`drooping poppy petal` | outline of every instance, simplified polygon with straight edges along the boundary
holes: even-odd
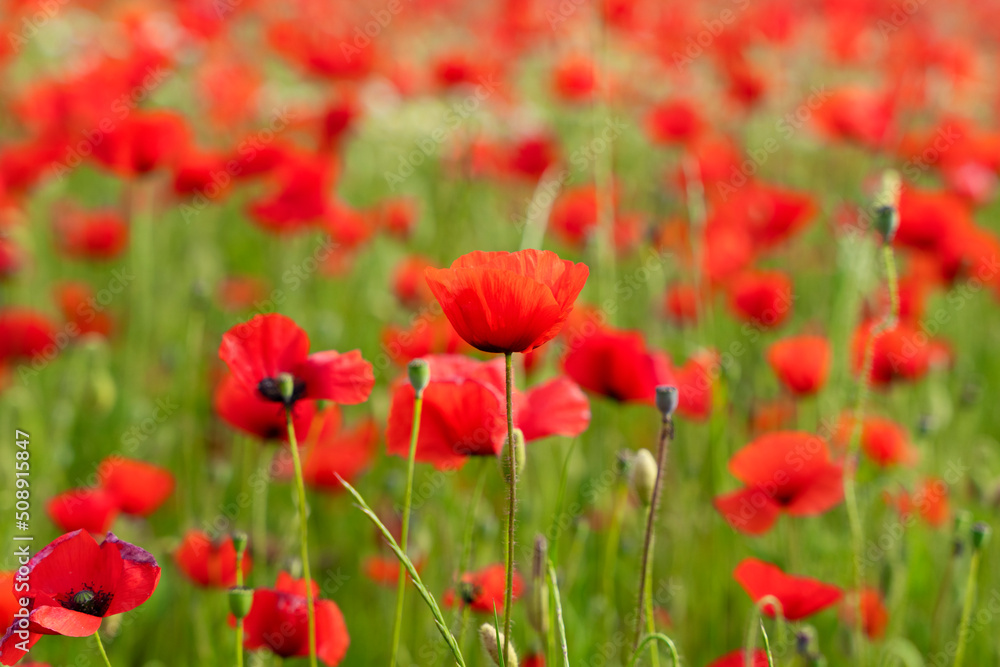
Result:
[[[119,507],[115,496],[103,489],[77,489],[62,493],[50,499],[47,508],[50,518],[60,529],[67,531],[84,530],[91,533],[106,533],[119,513]]]
[[[781,612],[786,619],[793,621],[804,619],[836,603],[842,596],[842,591],[836,587],[810,578],[787,575],[778,567],[754,558],[746,558],[735,569],[733,576],[756,603],[767,596],[772,596],[777,599],[781,606]],[[773,617],[778,611],[773,604],[765,603],[762,612]]]
[[[174,554],[174,560],[180,570],[187,578],[200,587],[228,588],[236,584],[236,553],[232,538],[228,535],[218,540],[212,541],[207,534],[196,530],[186,532],[181,544]],[[248,575],[252,568],[252,560],[248,554],[243,556],[242,567],[244,578]]]

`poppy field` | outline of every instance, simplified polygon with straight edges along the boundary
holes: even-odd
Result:
[[[0,16],[0,482],[0,664],[43,667],[353,665],[497,667],[767,666],[964,667],[1000,665],[1000,556],[991,532],[1000,517],[1000,289],[1000,85],[1000,2],[972,0],[699,0],[295,0],[7,0]]]

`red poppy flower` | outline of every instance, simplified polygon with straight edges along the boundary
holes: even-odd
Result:
[[[419,219],[419,210],[417,202],[410,198],[400,197],[385,200],[379,205],[376,216],[379,227],[389,234],[407,240],[413,231]]]
[[[115,496],[103,489],[82,488],[68,491],[51,498],[47,505],[47,511],[52,521],[63,531],[85,530],[90,533],[103,533],[108,531],[120,511]]]
[[[47,316],[28,308],[12,306],[0,309],[0,360],[23,359],[35,359],[55,354],[58,349],[55,343],[57,333],[55,326]]]
[[[553,72],[553,88],[557,96],[564,101],[571,102],[577,102],[589,100],[596,88],[597,84],[595,70],[592,60],[584,56],[572,56],[564,59],[556,67]]]
[[[266,649],[283,658],[309,656],[308,616],[305,581],[294,579],[285,572],[280,572],[274,589],[255,589],[249,615],[244,620],[245,639],[244,646],[249,650]],[[337,665],[346,654],[350,641],[344,617],[336,603],[330,600],[318,599],[319,588],[316,582],[312,582],[315,619],[317,656],[321,662],[329,667]]]
[[[103,140],[94,144],[93,155],[98,162],[117,173],[127,176],[144,175],[160,167],[172,165],[185,147],[188,139],[188,129],[183,117],[171,111],[133,111],[110,132],[105,134]]]
[[[565,373],[583,388],[620,402],[652,402],[655,397],[655,387],[661,384],[672,383],[672,373],[669,359],[664,353],[648,351],[642,332],[603,328],[588,336],[571,336],[568,342],[569,350],[563,362]]]
[[[860,443],[862,449],[869,458],[880,467],[911,464],[916,461],[918,453],[911,445],[903,428],[891,420],[878,417],[866,417],[861,430]],[[841,420],[837,436],[839,443],[845,447],[849,444],[851,435],[856,421],[846,414]]]
[[[87,211],[72,209],[67,209],[57,213],[53,223],[55,240],[58,250],[67,257],[95,261],[108,261],[119,256],[127,246],[129,237],[129,227],[120,214],[114,211]]]
[[[14,619],[16,614],[21,608],[18,598],[13,592],[15,571],[5,572],[0,572],[0,627],[5,628],[9,627]]]
[[[342,141],[348,134],[362,112],[354,100],[350,96],[334,101],[327,105],[320,118],[320,127],[319,148],[321,152],[328,152],[336,150],[340,145]]]
[[[180,546],[174,553],[175,563],[184,575],[199,587],[212,588],[229,588],[236,584],[236,551],[231,537],[227,535],[217,540],[211,540],[206,533],[196,530],[189,530],[184,536]],[[249,554],[245,554],[242,561],[242,567],[244,578],[251,572],[252,560]]]
[[[782,512],[795,516],[811,516],[820,514],[839,504],[843,498],[842,466],[831,462],[826,442],[818,436],[803,432],[788,431],[767,434],[759,437],[733,455],[729,463],[730,472],[746,485],[743,489],[716,497],[713,504],[731,526],[737,530],[753,535],[763,534],[769,530]]]
[[[215,202],[220,201],[232,185],[234,178],[233,170],[227,167],[227,161],[224,155],[211,152],[204,152],[193,148],[186,151],[175,164],[172,186],[176,195],[199,197]]]
[[[829,372],[832,353],[829,341],[822,336],[804,335],[784,339],[776,342],[770,346],[767,352],[767,359],[777,377],[790,392],[797,396],[808,396],[817,393],[825,383]]]
[[[934,351],[932,343],[923,331],[905,322],[898,322],[895,327],[883,332],[875,339],[870,380],[874,386],[885,386],[896,380],[917,380],[928,371]],[[861,373],[868,344],[875,324],[869,321],[861,324],[856,330],[852,339],[852,363],[855,373]]]
[[[560,259],[552,252],[529,249],[513,253],[476,251],[460,257],[447,269],[426,269],[427,283],[460,336],[477,349],[488,352],[525,352],[544,344],[559,332],[589,274],[588,266]]]
[[[842,598],[842,592],[838,587],[820,582],[810,578],[788,575],[774,565],[753,558],[743,559],[734,572],[734,578],[756,603],[766,596],[772,596],[780,602],[782,615],[788,620],[795,621],[806,618],[832,605]],[[766,615],[774,617],[776,613],[775,605],[766,602],[762,610]]]
[[[105,459],[99,466],[97,472],[100,485],[114,497],[120,509],[127,514],[145,517],[150,515],[166,501],[173,491],[175,484],[174,476],[166,469],[141,461],[113,456]]]
[[[761,434],[771,431],[783,429],[794,421],[797,411],[795,401],[790,397],[785,395],[773,400],[754,403],[751,414],[751,433],[756,434]]]
[[[696,139],[702,130],[703,122],[692,104],[685,100],[675,100],[662,103],[652,110],[647,120],[648,132],[653,141],[660,144],[688,143]]]
[[[23,263],[23,253],[17,245],[8,239],[0,237],[0,280],[4,280],[12,277],[20,271]]]
[[[82,282],[66,282],[56,285],[56,299],[65,320],[75,326],[80,336],[92,334],[107,338],[111,335],[114,328],[114,323],[109,313],[96,309],[104,307],[97,304],[90,286]]]
[[[547,169],[557,161],[558,151],[556,143],[546,136],[529,136],[518,141],[510,150],[508,158],[508,168],[512,174],[536,181],[544,174]]]
[[[302,464],[304,481],[309,485],[323,491],[336,492],[343,488],[338,476],[350,483],[370,464],[374,456],[379,433],[373,420],[366,419],[349,430],[343,431],[341,413],[337,405],[332,405],[317,414],[305,442],[299,442],[305,451]],[[277,454],[271,471],[283,478],[291,478],[293,474],[293,464],[288,452],[283,450]]]
[[[343,354],[331,350],[310,354],[308,335],[289,318],[278,314],[257,315],[248,322],[235,326],[224,335],[220,346],[219,355],[246,390],[256,393],[265,400],[292,404],[302,399],[309,400],[325,399],[338,403],[353,404],[367,400],[374,383],[372,365],[362,359],[360,352],[356,350]],[[279,383],[281,374],[289,374],[293,380],[293,394],[287,401],[281,396]]]
[[[814,111],[813,117],[819,127],[832,139],[852,141],[868,147],[876,148],[880,147],[893,122],[894,110],[893,96],[882,92],[859,89],[844,88],[831,92],[827,100]],[[855,37],[858,33],[856,25],[851,27],[851,34]]]
[[[214,408],[219,417],[233,428],[264,440],[274,440],[287,441],[288,437],[285,411],[281,406],[260,396],[259,392],[247,390],[243,384],[231,374],[226,374],[216,387],[214,397]],[[297,441],[301,442],[308,432],[316,411],[316,405],[311,401],[300,401],[292,409],[293,426]]]
[[[698,320],[699,298],[697,291],[693,286],[684,284],[674,284],[667,288],[664,300],[664,309],[670,319],[680,326],[696,324]]]
[[[254,221],[266,230],[277,233],[290,233],[299,231],[320,221],[327,212],[329,205],[329,193],[333,179],[333,172],[327,157],[288,153],[283,155],[275,171],[277,186],[274,192],[250,204],[248,208],[249,214]]]
[[[886,493],[883,498],[898,511],[901,519],[906,519],[915,509],[923,520],[933,527],[939,528],[945,525],[951,517],[947,485],[942,479],[932,477],[924,480],[918,485],[913,495],[904,490],[894,496]]]
[[[753,271],[744,273],[735,279],[730,288],[730,306],[735,315],[742,320],[763,328],[771,328],[779,326],[791,312],[793,301],[793,289],[791,280],[786,274],[779,271]]]
[[[519,663],[521,667],[545,667],[545,657],[541,654],[531,653],[522,658]]]
[[[364,560],[363,569],[365,576],[378,585],[395,588],[398,581],[400,562],[395,556],[370,556]],[[414,566],[418,573],[422,573],[424,562],[422,558],[413,562]]]
[[[469,606],[473,611],[492,614],[495,608],[498,614],[502,614],[504,609],[506,578],[505,569],[502,564],[488,566],[475,572],[467,573],[461,577],[456,590],[449,590],[444,593],[443,602],[445,606],[451,607],[458,603]],[[513,576],[513,592],[512,599],[516,600],[520,597],[523,587],[523,580],[519,573],[515,572]]]
[[[220,280],[216,290],[216,297],[221,307],[225,310],[230,312],[243,310],[258,306],[266,299],[269,293],[269,289],[265,281],[258,277],[247,275],[234,275]]]
[[[883,602],[881,594],[876,589],[866,588],[859,593],[851,591],[846,594],[840,605],[839,614],[842,621],[846,626],[853,628],[856,622],[858,607],[860,606],[862,629],[870,640],[877,640],[882,638],[888,625],[889,617],[888,612]]]
[[[29,590],[21,594],[29,599],[28,632],[76,637],[86,637],[98,631],[104,617],[128,612],[146,601],[154,592],[160,577],[160,568],[149,553],[108,533],[106,538],[100,546],[86,531],[74,531],[58,538],[34,556],[28,563]],[[17,635],[12,626],[4,638],[1,651],[3,665],[13,665],[26,653],[16,648]]]
[[[746,667],[747,663],[747,657],[745,649],[739,649],[723,656],[712,662],[708,667]],[[751,663],[751,667],[768,667],[769,664],[766,651],[762,649],[756,649],[753,653]]]
[[[416,454],[416,460],[430,462],[441,469],[461,466],[467,456],[497,456],[506,440],[506,412],[504,367],[501,359],[485,362],[452,355],[433,355],[425,358],[430,367],[430,382],[425,391]],[[554,435],[575,436],[585,430],[590,420],[589,404],[577,385],[564,378],[557,378],[523,392],[512,393],[515,427],[521,428],[527,442]],[[414,396],[412,387],[403,377],[394,383],[387,435],[387,452],[399,456],[408,455]]]

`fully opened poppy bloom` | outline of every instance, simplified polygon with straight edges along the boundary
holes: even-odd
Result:
[[[912,495],[905,489],[894,495],[886,493],[883,498],[887,503],[895,508],[902,519],[907,519],[915,510],[920,517],[932,527],[939,528],[945,525],[951,516],[948,495],[948,488],[945,482],[938,478],[931,477],[920,482]]]
[[[498,456],[507,440],[504,365],[501,359],[485,362],[454,355],[433,355],[425,358],[430,368],[430,382],[425,390],[415,460],[429,462],[440,468],[462,466],[467,456]],[[556,378],[522,392],[515,389],[512,395],[514,427],[522,429],[526,443],[553,435],[575,436],[587,429],[590,419],[589,403],[579,387],[567,378]],[[388,453],[405,457],[409,450],[414,398],[413,388],[404,377],[394,383],[386,440]]]
[[[487,352],[503,353],[526,352],[538,347],[553,338],[561,329],[589,275],[588,266],[560,259],[554,252],[529,249],[513,253],[476,251],[456,259],[448,269],[427,268],[426,275],[428,284],[458,334],[475,348]]]
[[[937,350],[934,342],[929,340],[922,330],[903,322],[898,322],[895,327],[881,333],[874,341],[870,380],[873,386],[883,387],[897,380],[916,380],[925,375]],[[874,327],[873,322],[866,322],[861,324],[854,334],[852,340],[852,364],[856,373],[861,374],[867,347],[872,336]]]
[[[289,406],[302,399],[311,400],[323,399],[346,404],[360,403],[367,399],[375,382],[371,364],[362,359],[360,352],[356,350],[344,354],[334,351],[317,352],[309,355],[309,337],[291,319],[279,314],[256,315],[248,322],[233,327],[223,336],[219,354],[237,380],[249,391],[255,392],[265,400],[284,403]],[[286,374],[292,377],[293,388],[291,396],[286,398],[281,395],[281,377]]]
[[[283,658],[309,656],[309,646],[306,589],[304,580],[296,580],[286,573],[280,572],[274,589],[255,589],[249,615],[244,620],[245,639],[244,646],[249,650],[266,649]],[[344,617],[336,603],[330,600],[318,599],[319,587],[312,581],[315,617],[317,658],[328,667],[336,666],[343,658],[348,648],[350,641]]]
[[[236,584],[236,552],[231,535],[213,541],[205,532],[190,529],[185,535],[179,547],[174,553],[174,560],[180,570],[187,578],[200,587],[228,588]],[[242,560],[242,567],[244,578],[248,575],[252,567],[252,561],[248,553]]]
[[[103,543],[99,544],[86,531],[74,531],[58,538],[33,557],[28,564],[29,590],[21,594],[29,599],[30,609],[26,634],[56,634],[74,637],[85,637],[96,633],[105,617],[128,612],[146,601],[153,593],[159,581],[160,569],[155,560],[149,553],[108,533]],[[20,632],[12,626],[2,640],[1,660],[4,665],[14,665],[26,652],[16,648]]]
[[[263,398],[257,390],[248,390],[233,374],[226,374],[216,387],[214,395],[214,408],[218,416],[233,428],[264,440],[274,440],[287,441],[288,434],[284,409],[270,400]],[[308,432],[316,411],[314,401],[301,401],[292,408],[293,428],[300,443]]]
[[[56,328],[53,322],[45,315],[32,309],[15,306],[0,308],[0,360],[9,359],[34,359],[46,356],[52,351],[58,349],[55,344]]]
[[[870,459],[880,467],[911,464],[916,461],[918,453],[911,445],[904,429],[892,420],[880,417],[869,416],[864,419],[861,430],[860,439],[861,448]],[[837,443],[845,447],[849,445],[852,432],[856,422],[849,414],[841,417],[836,438]]]
[[[469,606],[473,611],[492,614],[495,607],[498,614],[503,612],[505,592],[505,567],[501,564],[495,564],[471,573],[467,573],[462,576],[456,589],[446,591],[442,601],[448,608],[458,603]],[[517,599],[520,595],[523,588],[523,579],[516,571],[513,578],[513,599]]]
[[[839,504],[843,498],[842,466],[831,462],[826,442],[818,436],[806,432],[786,431],[764,434],[734,454],[729,463],[730,471],[747,486],[742,489],[715,497],[713,505],[735,530],[753,535],[763,534],[769,530],[782,512],[795,516],[811,516],[820,514]]]
[[[164,503],[174,490],[175,482],[173,474],[161,467],[141,461],[112,456],[104,460],[98,467],[98,477],[100,485],[113,496],[120,509],[127,514],[145,517],[151,514]]]
[[[805,335],[783,339],[771,345],[767,352],[767,359],[775,374],[784,386],[795,396],[808,396],[817,393],[825,383],[828,376],[832,353],[829,341],[821,336]]]
[[[648,350],[643,334],[639,331],[617,330],[603,327],[590,335],[570,335],[568,342],[569,350],[563,362],[565,373],[583,388],[619,402],[652,402],[655,397],[655,387],[661,384],[673,384],[670,361],[665,353]]]
[[[742,320],[763,328],[771,328],[779,326],[791,312],[793,300],[792,283],[787,275],[779,271],[755,271],[742,274],[736,278],[730,288],[730,306],[735,315]]]
[[[785,573],[778,567],[754,558],[746,558],[738,565],[733,574],[735,579],[756,603],[766,596],[772,596],[780,602],[782,615],[788,620],[795,621],[806,618],[834,604],[841,599],[843,593],[838,587],[820,582],[810,578],[793,576]],[[762,610],[766,615],[774,617],[777,611],[774,604],[766,603]]]

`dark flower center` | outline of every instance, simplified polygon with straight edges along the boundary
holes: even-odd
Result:
[[[286,397],[283,392],[283,379],[279,377],[261,379],[258,385],[258,391],[266,400],[276,402],[282,403],[287,406],[290,406],[303,397],[306,390],[306,386],[304,381],[296,378],[292,379],[292,389],[290,396]]]
[[[85,588],[78,591],[71,591],[63,596],[59,603],[65,608],[92,616],[103,617],[111,603],[113,596],[89,583]]]

